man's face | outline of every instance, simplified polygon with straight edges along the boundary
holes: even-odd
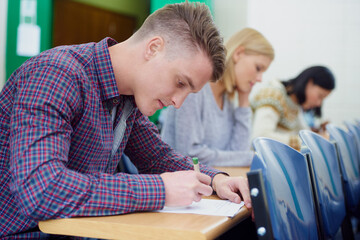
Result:
[[[142,113],[147,116],[153,115],[158,110],[166,106],[172,105],[176,108],[180,107],[189,93],[197,92],[210,80],[212,73],[212,66],[208,58],[204,53],[200,51],[185,53],[180,53],[176,56],[170,58],[166,55],[166,51],[162,50],[157,52],[146,62],[145,66],[139,74],[134,92],[135,99],[137,106]]]

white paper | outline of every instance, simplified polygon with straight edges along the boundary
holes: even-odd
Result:
[[[221,216],[225,216],[232,217],[236,215],[244,205],[244,202],[239,203],[241,204],[234,203],[228,200],[221,200],[205,199],[200,200],[202,201],[197,202],[193,202],[191,205],[182,207],[165,207],[161,210],[157,211],[159,212],[174,213],[189,213],[206,215]]]

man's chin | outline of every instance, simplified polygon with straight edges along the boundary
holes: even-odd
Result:
[[[153,115],[154,113],[155,115],[156,110],[145,110],[139,109],[139,110],[143,115],[148,116],[148,117]]]

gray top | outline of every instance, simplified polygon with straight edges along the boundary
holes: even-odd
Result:
[[[168,107],[166,110],[167,117],[162,130],[162,137],[164,141],[181,153],[193,157],[198,157],[199,161],[210,166],[250,166],[254,153],[250,149],[251,116],[252,114],[251,108],[234,107],[234,104],[224,97],[224,103],[222,111],[218,106],[212,93],[210,84],[206,84],[200,92],[195,94],[190,94],[179,109]]]

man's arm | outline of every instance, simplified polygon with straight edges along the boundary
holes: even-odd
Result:
[[[191,158],[182,155],[173,149],[162,140],[155,125],[149,121],[147,117],[141,114],[138,110],[135,122],[132,128],[132,131],[126,146],[125,152],[138,169],[140,173],[153,174],[160,174],[166,172],[170,172],[186,170],[193,170],[193,167]],[[201,172],[212,177],[219,172],[219,171],[201,164]]]
[[[200,164],[200,168],[201,174],[194,171],[182,171],[185,170],[193,170],[192,162],[190,157],[185,157],[179,154],[161,140],[158,134],[156,127],[146,118],[140,116],[137,122],[137,127],[132,131],[140,131],[136,134],[142,134],[145,136],[141,137],[134,135],[129,139],[127,153],[141,172],[148,172],[161,174],[165,188],[165,205],[173,206],[177,206],[189,204],[193,201],[199,201],[202,195],[210,195],[212,191],[210,184],[213,177],[212,186],[216,191],[220,198],[228,199],[237,202],[240,198],[237,192],[240,192],[247,206],[251,206],[249,195],[248,184],[246,178],[232,178],[220,173],[218,170]],[[137,146],[147,150],[141,151],[135,147]]]
[[[87,139],[78,139],[80,135],[76,135],[75,131],[79,131],[79,125],[72,125],[73,119],[82,117],[83,108],[79,88],[65,71],[56,67],[43,66],[33,70],[19,79],[17,95],[12,112],[10,135],[10,169],[13,175],[12,192],[18,200],[18,205],[23,215],[36,220],[65,217],[112,215],[136,211],[160,209],[165,205],[165,190],[160,175],[132,175],[121,173],[116,175],[108,174],[99,171],[89,172],[86,167],[89,161],[97,161],[89,157],[91,150],[98,147],[100,153],[106,150],[99,146],[92,145],[90,149],[83,149],[83,153],[69,159],[70,150],[75,141],[80,142]],[[99,156],[99,161],[106,161],[103,157]],[[72,171],[68,165],[72,165]]]

